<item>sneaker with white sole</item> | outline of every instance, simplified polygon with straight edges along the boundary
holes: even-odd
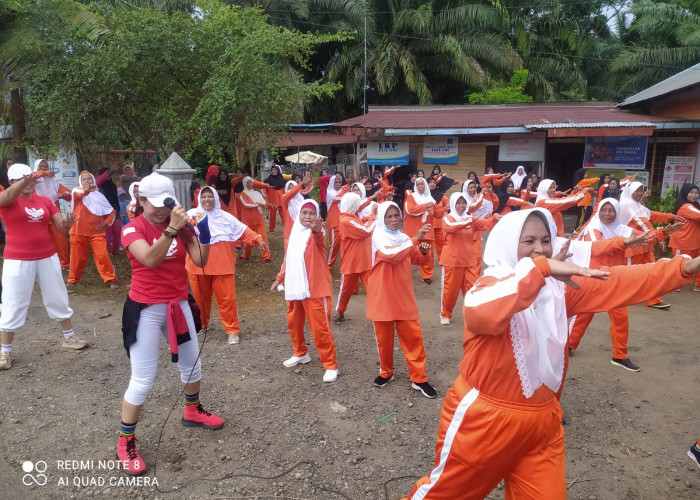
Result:
[[[663,302],[662,302],[648,306],[649,307],[659,309],[668,309],[672,306],[670,304]]]
[[[12,358],[12,353],[8,351],[9,352],[1,352],[0,355],[0,370],[6,370],[11,368]]]
[[[280,292],[281,292],[285,291],[285,287],[284,284],[279,284],[277,287],[277,291]]]
[[[629,358],[617,359],[619,358],[611,358],[611,364],[624,368],[630,371],[636,372],[640,371],[640,368],[629,360]]]
[[[323,377],[323,382],[328,383],[330,383],[336,381],[338,376],[338,370],[336,369],[329,369],[331,370],[326,370]]]
[[[696,286],[694,287],[693,287],[692,291],[696,292],[700,292],[700,287]]]
[[[302,356],[293,356],[283,362],[283,366],[290,368],[298,365],[299,364],[306,364],[310,363],[311,359],[308,353]]]
[[[441,317],[440,322],[441,325],[450,325],[451,323],[451,322],[450,318],[447,318]]]
[[[87,342],[79,338],[77,335],[74,334],[69,337],[63,341],[62,347],[71,349],[78,350],[82,349],[88,346]]]
[[[421,392],[424,397],[428,398],[433,399],[437,397],[437,393],[435,389],[427,382],[418,383],[412,382],[412,388]]]
[[[697,442],[694,445],[690,447],[689,451],[687,453],[690,458],[700,467],[700,446]]]
[[[228,344],[232,345],[235,344],[239,344],[240,341],[239,336],[239,335],[235,333],[232,333],[228,334]]]
[[[393,375],[387,378],[383,377],[380,375],[375,378],[373,384],[378,387],[382,387],[386,386],[389,382],[393,380]]]

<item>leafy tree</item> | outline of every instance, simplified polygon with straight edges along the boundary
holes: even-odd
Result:
[[[468,95],[469,104],[491,104],[512,103],[533,102],[533,97],[523,93],[528,77],[528,70],[516,70],[511,78],[509,87],[497,87],[489,89],[483,93],[472,93]]]

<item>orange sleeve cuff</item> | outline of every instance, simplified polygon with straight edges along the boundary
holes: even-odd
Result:
[[[532,260],[536,267],[542,274],[544,278],[551,276],[551,271],[549,263],[547,258],[543,256],[532,259]]]

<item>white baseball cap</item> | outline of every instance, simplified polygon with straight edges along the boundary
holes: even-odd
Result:
[[[27,164],[16,163],[11,166],[7,169],[8,180],[18,180],[24,177],[32,174],[32,170]]]
[[[141,179],[139,186],[139,195],[145,197],[154,207],[163,207],[165,198],[172,198],[176,204],[179,204],[175,194],[173,183],[168,177],[157,173],[153,173]]]

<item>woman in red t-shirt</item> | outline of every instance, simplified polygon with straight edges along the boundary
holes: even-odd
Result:
[[[38,180],[43,174],[33,173],[28,165],[14,164],[8,170],[9,188],[0,193],[0,215],[5,225],[7,235],[2,273],[2,312],[0,316],[0,334],[2,345],[0,352],[0,370],[10,369],[12,361],[12,344],[15,330],[24,324],[31,299],[32,292],[35,282],[39,283],[44,303],[49,317],[60,322],[64,336],[63,348],[81,349],[88,344],[74,335],[71,318],[73,312],[69,306],[67,292],[62,278],[59,260],[51,240],[49,229],[50,223],[66,232],[75,221],[71,218],[64,220],[55,204],[49,199],[34,192]]]
[[[198,223],[200,241],[186,228],[187,214],[179,204],[171,210],[165,205],[171,202],[177,203],[172,182],[165,176],[154,173],[142,179],[139,187],[140,201],[144,213],[122,228],[122,240],[132,267],[132,284],[123,310],[122,325],[124,344],[131,361],[131,378],[122,403],[122,426],[117,449],[117,455],[126,474],[139,475],[146,471],[146,465],[138,453],[134,433],[143,405],[155,379],[161,335],[165,334],[170,346],[173,362],[177,361],[184,389],[186,405],[182,422],[184,426],[201,426],[211,429],[218,429],[225,423],[222,419],[204,410],[199,403],[201,370],[195,325],[188,301],[188,284],[185,269],[186,255],[190,256],[195,265],[204,267],[208,260],[211,235],[206,217]]]

